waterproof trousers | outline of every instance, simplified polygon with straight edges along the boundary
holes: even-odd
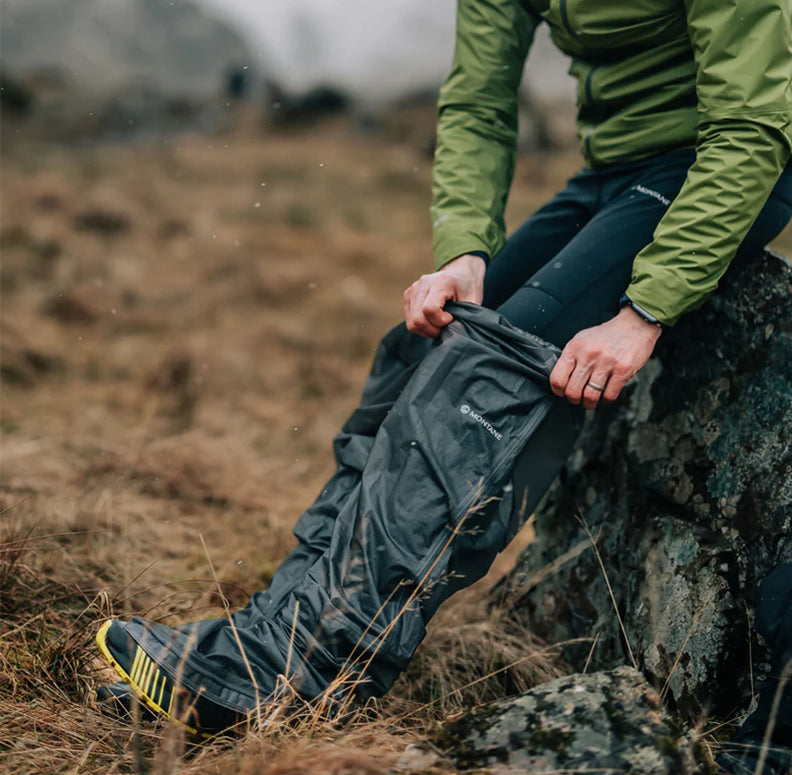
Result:
[[[294,530],[301,544],[280,566],[269,589],[254,596],[246,607],[226,619],[197,622],[172,628],[135,618],[125,626],[129,635],[168,673],[181,684],[221,706],[244,713],[276,697],[281,675],[307,700],[323,695],[328,702],[382,695],[406,667],[425,634],[425,625],[448,595],[480,578],[532,511],[565,460],[582,422],[580,410],[548,391],[548,375],[559,353],[554,347],[515,328],[495,312],[473,305],[456,303],[452,309],[455,319],[433,346],[399,326],[383,339],[361,402],[335,441],[338,469],[312,506],[302,515]]]
[[[582,170],[553,201],[532,216],[488,267],[483,307],[453,305],[455,320],[433,345],[398,326],[383,339],[360,404],[334,442],[338,469],[312,506],[301,516],[294,530],[300,544],[276,572],[268,589],[253,596],[246,607],[232,615],[233,629],[226,619],[212,620],[170,628],[135,618],[126,629],[163,668],[190,689],[227,708],[245,713],[276,695],[280,674],[304,697],[312,700],[331,689],[338,698],[378,696],[388,690],[423,638],[426,624],[444,598],[482,576],[541,498],[570,451],[580,425],[580,410],[548,392],[548,377],[560,348],[580,329],[602,323],[616,313],[636,253],[651,240],[654,228],[681,186],[694,153],[684,149],[646,161],[600,171]],[[787,170],[744,243],[740,256],[755,254],[784,227],[792,211],[792,173]]]

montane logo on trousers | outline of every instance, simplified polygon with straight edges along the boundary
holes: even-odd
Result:
[[[501,441],[504,436],[499,432],[480,414],[475,411],[467,404],[463,404],[460,408],[460,412],[467,417],[472,419],[481,425],[493,436],[498,440]]]

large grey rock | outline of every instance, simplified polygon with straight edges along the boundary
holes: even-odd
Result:
[[[440,745],[461,769],[483,769],[498,774],[575,772],[622,773],[633,775],[690,775],[698,771],[692,746],[661,710],[658,698],[639,672],[628,666],[610,671],[573,675],[540,685],[518,697],[498,702],[473,711],[446,727],[440,738]]]
[[[629,662],[631,649],[637,664],[686,719],[694,720],[704,714],[728,715],[750,697],[750,657],[760,653],[750,622],[756,583],[777,564],[792,557],[792,269],[783,259],[767,254],[743,271],[733,271],[717,296],[662,336],[655,356],[639,375],[624,401],[591,415],[566,470],[536,515],[537,541],[522,555],[515,571],[493,597],[500,601],[505,591],[514,609],[535,633],[554,642],[577,638],[592,639],[568,647],[565,657],[581,667],[593,645],[592,668],[605,668]],[[624,626],[623,636],[602,569],[580,518],[584,519],[596,541]]]
[[[188,0],[3,0],[0,39],[4,68],[17,77],[46,71],[62,74],[75,92],[108,95],[131,89],[196,100],[206,100],[222,94],[230,70],[248,67],[252,74],[254,62],[245,40],[226,23],[208,14]]]

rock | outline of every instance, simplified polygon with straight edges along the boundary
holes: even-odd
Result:
[[[732,270],[717,296],[662,335],[654,358],[638,376],[623,401],[592,414],[559,481],[536,514],[537,541],[523,553],[514,571],[493,594],[493,601],[508,597],[520,619],[527,619],[533,632],[554,643],[579,637],[588,641],[567,646],[564,655],[573,667],[582,666],[592,650],[591,667],[602,670],[632,659],[683,717],[692,721],[706,715],[727,716],[750,698],[750,656],[761,652],[750,624],[756,583],[779,563],[792,558],[792,270],[783,258],[767,253],[742,271]],[[580,514],[595,540],[613,592],[612,597]],[[554,561],[559,566],[552,575],[543,571]],[[614,607],[614,600],[624,624],[623,635]]]
[[[237,110],[233,105],[242,95],[262,106],[267,99],[258,64],[262,54],[252,54],[242,33],[189,0],[140,0],[117,2],[102,0],[3,0],[3,23],[0,32],[4,73],[32,95],[26,115],[16,117],[16,132],[44,140],[74,143],[156,139],[185,129],[214,134],[232,127]]]
[[[0,34],[4,69],[18,77],[50,70],[65,72],[78,91],[117,95],[144,87],[168,96],[204,100],[219,97],[223,92],[228,71],[239,66],[247,66],[253,71],[253,58],[243,38],[228,24],[210,15],[188,0],[136,0],[132,2],[107,2],[103,0],[3,0],[3,28]]]
[[[660,707],[659,699],[639,672],[628,666],[609,671],[587,674],[575,674],[540,685],[519,696],[471,711],[460,719],[447,725],[441,734],[440,745],[449,749],[449,755],[462,770],[485,768],[494,773],[616,772],[634,775],[691,775],[698,771],[691,742],[677,732]]]

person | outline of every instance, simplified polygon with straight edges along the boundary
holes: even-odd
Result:
[[[598,3],[568,0],[458,0],[454,66],[440,93],[432,210],[435,271],[419,278],[404,293],[405,325],[384,337],[360,406],[335,441],[339,470],[294,528],[301,543],[264,590],[228,622],[216,620],[169,628],[142,620],[106,622],[98,637],[101,651],[125,681],[104,690],[103,696],[127,704],[132,691],[156,711],[176,714],[180,680],[189,691],[189,725],[206,730],[224,726],[278,695],[278,678],[296,667],[284,657],[293,639],[298,642],[299,677],[285,677],[301,697],[382,695],[405,666],[424,634],[423,626],[445,597],[479,577],[519,525],[514,482],[523,482],[522,515],[535,504],[570,449],[580,422],[576,410],[614,401],[648,359],[664,329],[711,296],[729,265],[750,262],[792,217],[792,41],[790,0],[662,0]],[[535,31],[544,22],[555,44],[569,56],[578,85],[578,128],[585,165],[548,204],[538,210],[506,241],[503,215],[516,157],[518,86]],[[467,421],[463,442],[444,429],[454,407]],[[477,504],[459,487],[482,480]],[[488,405],[486,410],[458,398],[472,392]],[[341,688],[334,677],[352,666],[353,679]],[[431,589],[417,592],[423,577],[431,575]],[[459,529],[471,511],[475,530]]]

